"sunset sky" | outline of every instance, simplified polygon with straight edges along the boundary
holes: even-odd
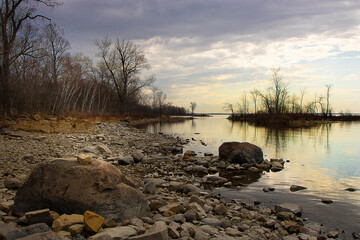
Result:
[[[315,95],[325,95],[325,84],[333,84],[331,102],[335,112],[360,112],[360,0],[322,0],[167,0],[62,0],[63,6],[50,10],[40,8],[40,12],[53,19],[58,26],[64,29],[66,39],[70,41],[73,53],[81,51],[87,56],[95,57],[96,48],[93,42],[106,36],[133,41],[143,49],[152,68],[143,75],[154,74],[157,80],[155,84],[167,94],[169,100],[175,105],[189,108],[190,101],[197,101],[197,113],[216,112],[223,112],[223,106],[225,102],[235,103],[240,101],[240,96],[245,92],[249,93],[253,89],[266,89],[270,83],[271,68],[280,67],[282,77],[288,84],[290,94],[300,95],[300,89],[306,89],[305,99],[313,99]]]

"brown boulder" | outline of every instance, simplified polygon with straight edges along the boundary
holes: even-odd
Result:
[[[35,167],[27,180],[21,188],[17,191],[13,211],[16,214],[20,216],[29,211],[47,208],[57,212],[71,214],[75,213],[82,214],[88,210],[95,212],[106,218],[110,218],[116,221],[120,221],[137,217],[147,216],[149,207],[146,199],[140,191],[135,188],[134,184],[125,177],[118,168],[108,163],[100,161],[92,161],[91,164],[83,165],[74,160],[60,159],[48,161],[39,164]]]
[[[253,144],[246,142],[224,142],[219,148],[219,154],[220,160],[231,163],[237,163],[241,164],[246,163],[261,163],[264,161],[263,157],[263,153],[261,149],[257,146]]]

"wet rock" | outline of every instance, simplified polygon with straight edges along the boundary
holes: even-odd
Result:
[[[333,203],[333,200],[329,199],[321,199],[321,202],[325,204],[329,204]]]
[[[307,189],[307,187],[300,186],[296,185],[292,185],[290,188],[290,191],[294,192]]]
[[[219,156],[221,160],[226,161],[232,163],[261,163],[264,161],[263,157],[263,153],[261,149],[257,146],[250,143],[245,142],[239,143],[241,142],[227,142],[222,144],[219,148]]]
[[[303,209],[302,208],[302,207],[296,204],[288,203],[282,203],[284,204],[276,205],[275,206],[275,210],[277,213],[280,212],[291,212],[295,214],[297,216],[301,217]]]
[[[360,239],[360,234],[359,233],[353,232],[352,235],[354,239]]]
[[[134,217],[140,217],[148,214],[148,205],[147,201],[140,191],[134,188],[134,184],[127,179],[117,168],[110,164],[102,161],[95,161],[91,164],[85,165],[81,165],[77,161],[69,160],[59,159],[41,163],[34,169],[26,182],[16,193],[14,208],[14,213],[20,216],[29,211],[51,207],[51,209],[61,213],[65,212],[70,213],[83,213],[88,210],[96,212],[102,216],[116,220],[130,219]]]
[[[358,190],[354,188],[349,187],[351,188],[346,188],[345,191],[354,192]]]

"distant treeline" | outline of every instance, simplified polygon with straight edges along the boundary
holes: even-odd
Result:
[[[154,76],[144,77],[144,70],[151,68],[143,51],[138,46],[131,42],[117,39],[113,41],[107,37],[94,43],[98,50],[97,57],[93,59],[81,53],[69,54],[70,44],[64,37],[64,32],[58,26],[45,16],[38,15],[35,8],[42,4],[52,8],[60,4],[52,0],[37,1],[32,0],[21,0],[17,1],[3,1],[1,5],[0,32],[0,114],[10,115],[24,113],[38,113],[58,115],[72,114],[111,115],[125,114],[160,115],[166,114],[177,115],[186,114],[186,108],[174,106],[168,101],[165,93],[153,85],[155,80]]]
[[[233,121],[242,121],[250,123],[257,126],[278,127],[301,127],[312,126],[317,124],[324,123],[340,121],[360,121],[360,115],[344,114],[339,114],[328,116],[324,116],[323,114],[295,113],[279,114],[257,113],[250,113],[246,114],[235,114],[230,116],[229,119]]]

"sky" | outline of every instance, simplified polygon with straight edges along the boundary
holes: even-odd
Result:
[[[300,89],[305,89],[305,102],[326,94],[326,84],[332,84],[330,101],[334,112],[360,112],[360,0],[354,0],[205,0],[62,0],[63,6],[52,9],[39,8],[40,13],[52,18],[55,23],[64,30],[66,39],[70,41],[73,53],[80,52],[94,58],[97,50],[94,41],[108,36],[114,40],[118,38],[136,43],[144,52],[151,66],[147,72],[143,72],[143,76],[155,75],[156,79],[155,85],[166,93],[169,101],[174,105],[189,108],[190,102],[197,102],[196,113],[224,112],[223,107],[226,102],[236,104],[247,92],[247,98],[251,100],[249,92],[256,88],[263,91],[270,86],[271,68],[280,68],[280,74],[288,86],[289,94],[300,96]]]

